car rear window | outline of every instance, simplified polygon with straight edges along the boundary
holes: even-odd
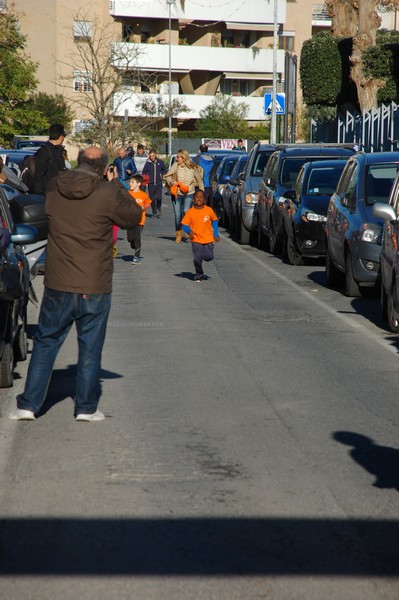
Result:
[[[367,205],[372,205],[376,202],[388,202],[391,189],[399,169],[399,163],[388,164],[370,165],[368,169],[366,187],[365,201]]]
[[[268,160],[272,152],[264,151],[257,152],[253,162],[251,171],[250,176],[257,177],[262,177],[263,173]]]

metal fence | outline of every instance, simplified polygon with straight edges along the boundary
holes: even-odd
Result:
[[[310,136],[312,142],[326,142],[351,143],[368,152],[395,151],[399,149],[399,105],[392,101],[390,105],[384,105],[363,114],[348,112],[344,115],[339,115],[334,119],[319,121],[312,119],[311,124]]]

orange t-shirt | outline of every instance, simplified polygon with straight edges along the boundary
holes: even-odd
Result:
[[[208,206],[204,205],[203,208],[197,209],[199,208],[192,207],[188,210],[181,222],[185,225],[189,226],[194,235],[191,241],[202,244],[206,244],[214,242],[214,235],[212,221],[218,221],[217,217],[213,209]]]
[[[134,192],[130,190],[129,192],[133,197],[136,201],[138,205],[142,206],[146,204],[151,204],[151,201],[148,195],[148,194],[141,190]],[[146,214],[144,210],[142,213],[142,217],[139,223],[139,225],[140,225],[144,226],[146,218]]]

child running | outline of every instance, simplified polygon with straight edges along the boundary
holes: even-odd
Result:
[[[195,270],[194,282],[202,282],[204,275],[202,265],[203,261],[207,262],[212,261],[214,257],[213,253],[214,243],[220,241],[218,229],[218,219],[213,209],[206,205],[206,197],[204,191],[198,190],[194,193],[193,202],[193,206],[186,213],[181,222],[183,229],[190,237],[192,244],[193,259]]]
[[[145,211],[151,206],[151,201],[148,195],[140,189],[144,178],[140,175],[133,175],[130,179],[129,184],[130,190],[129,192],[140,206],[141,206],[143,211],[141,220],[139,224],[127,230],[127,238],[134,253],[132,264],[135,265],[140,264],[141,260],[141,234],[145,223],[146,215]]]

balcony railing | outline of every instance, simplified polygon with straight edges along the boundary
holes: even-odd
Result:
[[[325,3],[321,3],[317,4],[313,4],[312,9],[312,20],[315,21],[330,21],[332,17],[330,17],[327,9]]]

